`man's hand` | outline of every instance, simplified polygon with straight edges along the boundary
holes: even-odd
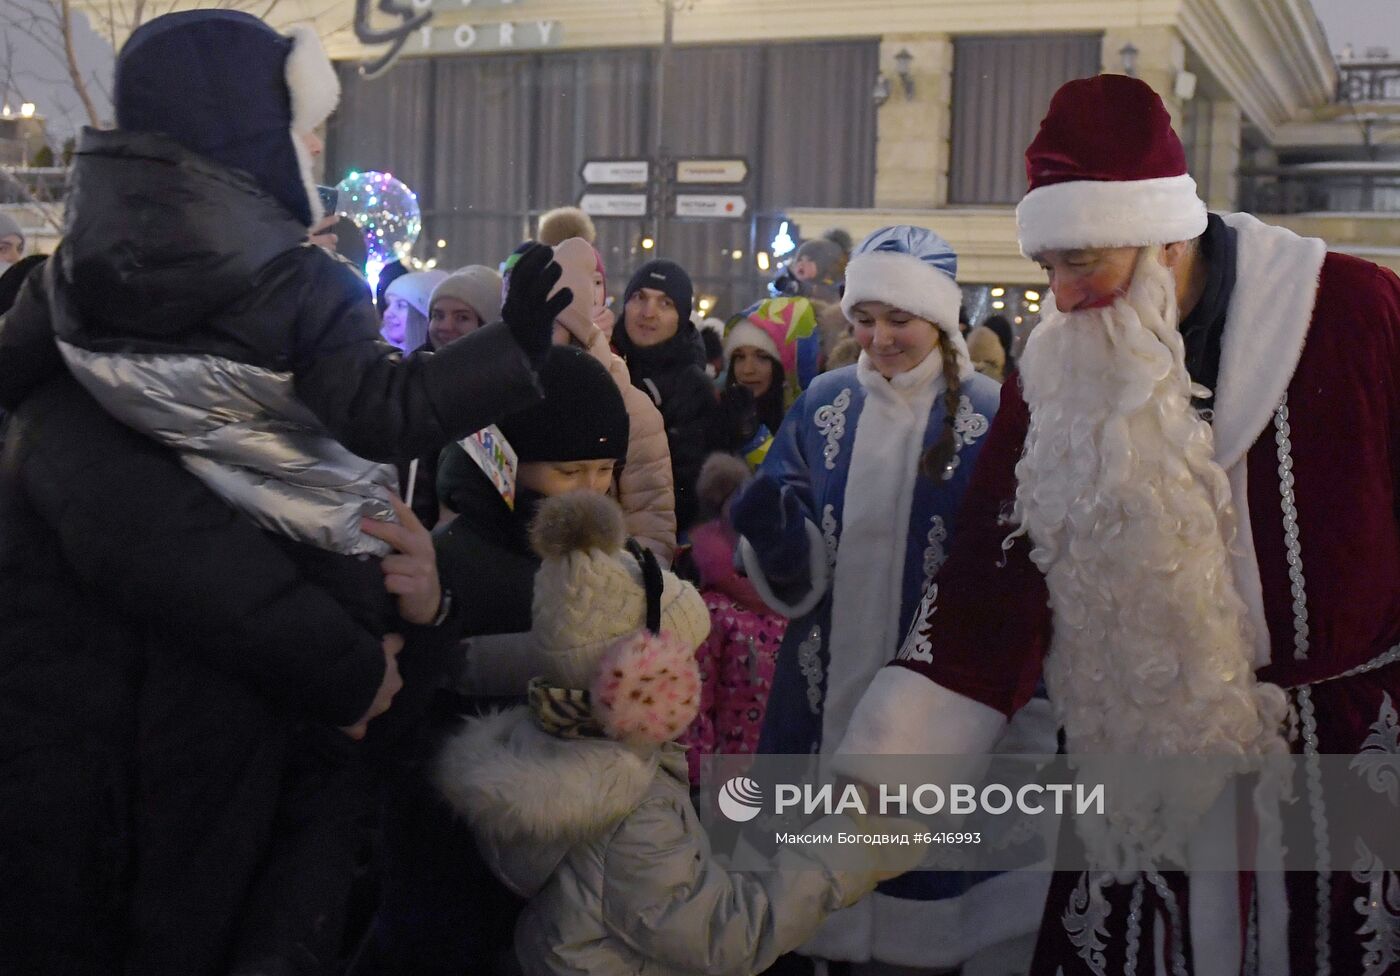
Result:
[[[339,214],[329,214],[320,221],[310,228],[308,239],[310,243],[324,247],[333,252],[337,251],[338,239],[336,234],[327,232],[339,221]]]
[[[395,494],[391,492],[390,499],[400,524],[362,518],[361,528],[364,533],[387,543],[396,551],[380,561],[387,591],[397,596],[400,616],[408,623],[425,626],[432,624],[439,612],[442,596],[436,561],[436,555],[431,536],[407,505]]]
[[[394,697],[403,685],[396,659],[405,644],[401,635],[390,633],[383,638],[382,647],[385,658],[385,671],[380,685],[368,710],[354,725],[342,728],[343,732],[351,738],[358,741],[366,736],[368,723],[388,710]]]

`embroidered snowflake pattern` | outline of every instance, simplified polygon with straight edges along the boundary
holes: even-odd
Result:
[[[1369,850],[1364,841],[1356,839],[1357,861],[1351,872],[1353,880],[1367,886],[1367,894],[1355,899],[1354,906],[1364,922],[1356,931],[1359,936],[1370,936],[1363,944],[1363,976],[1383,976],[1400,960],[1400,879],[1394,871],[1387,871],[1379,857]]]
[[[931,519],[923,561],[923,568],[926,585],[931,582],[946,558],[945,543],[948,536],[947,528],[941,515],[934,515]]]
[[[914,617],[914,621],[906,638],[895,659],[932,663],[932,647],[927,635],[929,622],[936,609],[938,587],[935,583],[926,587],[924,595]]]
[[[834,570],[837,556],[838,542],[836,533],[837,525],[832,504],[828,504],[823,507],[821,526],[829,567]]]
[[[840,441],[844,436],[846,428],[846,413],[851,401],[851,388],[844,388],[835,398],[832,403],[821,407],[815,412],[814,421],[819,431],[826,439],[823,455],[825,470],[834,470],[835,460],[840,451]]]
[[[1106,924],[1110,907],[1097,885],[1091,884],[1087,872],[1082,872],[1077,886],[1062,916],[1062,923],[1071,942],[1094,976],[1106,976],[1105,941],[1107,934]]]
[[[1358,752],[1349,763],[1349,769],[1362,773],[1374,791],[1386,794],[1392,805],[1400,805],[1400,720],[1388,692],[1383,696],[1377,720],[1369,726],[1370,732]]]
[[[810,710],[815,716],[821,714],[823,670],[820,654],[822,636],[820,627],[814,625],[805,639],[798,645],[797,654],[799,668],[807,683],[807,697]]]

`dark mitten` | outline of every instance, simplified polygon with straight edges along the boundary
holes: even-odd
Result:
[[[724,448],[747,444],[757,432],[758,422],[755,400],[751,390],[741,385],[737,385],[726,388],[720,398],[720,418],[721,428],[726,434]]]
[[[737,532],[749,541],[765,574],[770,579],[792,579],[808,571],[809,545],[804,514],[796,492],[789,486],[780,484],[770,476],[759,473],[731,504],[731,520]]]
[[[573,294],[569,288],[562,288],[551,297],[550,293],[562,275],[562,269],[553,261],[553,249],[541,244],[531,244],[525,248],[511,270],[502,316],[514,339],[537,369],[542,365],[550,346],[555,318],[572,302]]]

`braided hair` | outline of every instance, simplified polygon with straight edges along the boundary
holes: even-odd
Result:
[[[935,481],[945,481],[951,478],[953,462],[957,454],[957,443],[955,425],[960,396],[959,362],[956,349],[940,332],[937,350],[942,357],[943,363],[945,417],[941,434],[938,440],[923,452],[920,459],[919,470],[921,474]]]

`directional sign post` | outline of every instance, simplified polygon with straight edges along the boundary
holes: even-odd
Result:
[[[648,160],[596,160],[585,162],[581,170],[581,175],[584,182],[591,185],[642,185],[647,183],[650,175],[650,165]]]
[[[742,217],[747,209],[746,199],[741,195],[709,194],[677,194],[675,200],[675,216],[680,217],[703,217],[736,218]]]
[[[736,184],[745,182],[748,172],[748,163],[742,159],[689,159],[676,161],[676,182],[684,184]]]
[[[646,216],[648,198],[646,193],[584,193],[579,200],[578,205],[582,210],[592,216],[640,217]]]

